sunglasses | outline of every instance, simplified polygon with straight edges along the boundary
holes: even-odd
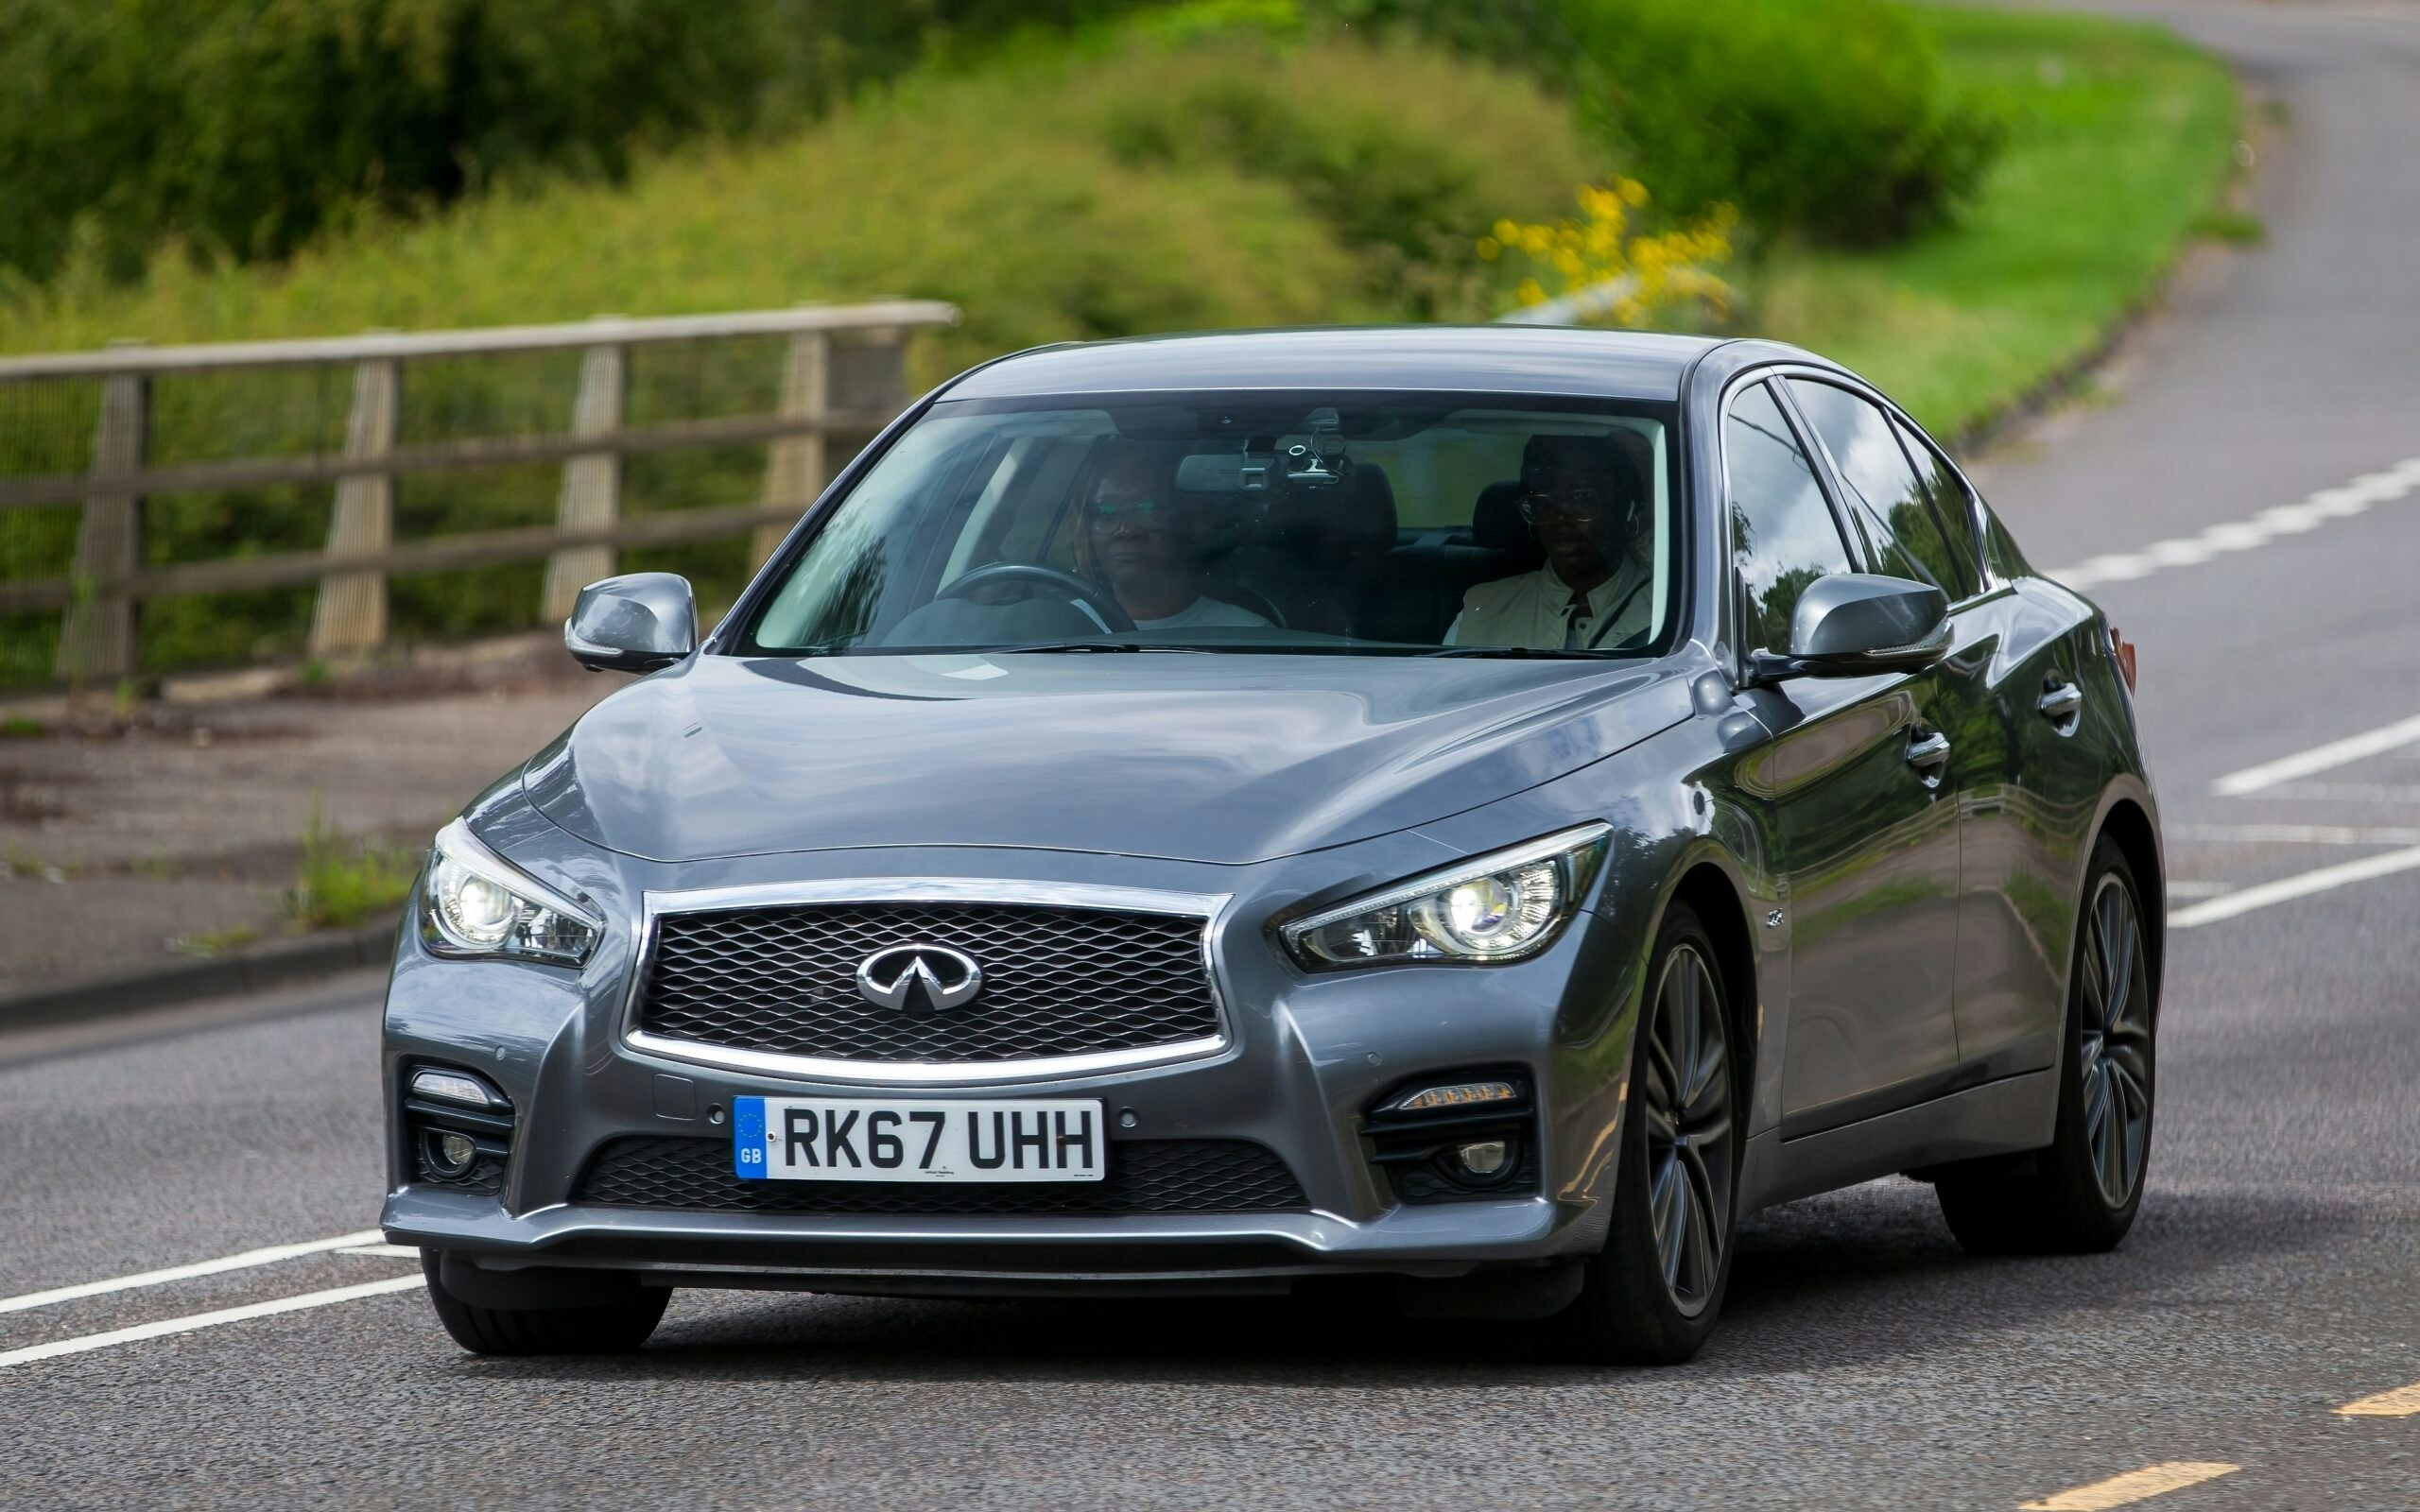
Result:
[[[1523,494],[1519,502],[1519,510],[1525,522],[1534,524],[1543,515],[1557,515],[1583,524],[1593,524],[1604,519],[1612,507],[1612,497],[1604,490],[1592,487],[1576,487],[1547,491],[1534,488]]]
[[[1164,501],[1144,499],[1132,501],[1095,501],[1086,507],[1086,517],[1094,525],[1110,526],[1124,523],[1145,527],[1167,524],[1174,519],[1175,507]]]

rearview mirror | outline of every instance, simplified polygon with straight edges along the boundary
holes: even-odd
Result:
[[[1951,641],[1946,597],[1939,588],[1895,577],[1859,574],[1837,574],[1818,578],[1806,589],[1795,609],[1787,655],[1759,650],[1752,654],[1752,672],[1759,681],[1793,676],[1852,676],[1923,669],[1945,656]]]
[[[593,671],[610,670],[641,673],[669,665],[689,656],[697,647],[696,613],[691,587],[682,576],[666,573],[638,573],[607,578],[582,587],[563,628],[565,647],[577,662]]]

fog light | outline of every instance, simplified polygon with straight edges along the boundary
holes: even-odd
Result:
[[[1492,1177],[1504,1170],[1508,1160],[1508,1144],[1503,1140],[1465,1143],[1457,1149],[1456,1156],[1459,1164],[1465,1173],[1480,1178]]]
[[[429,1158],[437,1175],[445,1178],[457,1177],[468,1172],[477,1156],[476,1146],[469,1135],[452,1131],[435,1131],[430,1143]]]

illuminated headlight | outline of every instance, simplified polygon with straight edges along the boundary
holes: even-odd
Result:
[[[458,818],[440,833],[430,856],[422,907],[423,938],[432,951],[443,955],[520,957],[577,966],[584,961],[596,943],[602,924],[586,911],[508,863],[478,840]]]
[[[1316,969],[1353,965],[1425,961],[1500,962],[1523,958],[1548,946],[1576,909],[1601,862],[1611,827],[1600,823],[1567,831],[1420,877],[1284,926],[1281,933],[1289,950],[1305,965]]]

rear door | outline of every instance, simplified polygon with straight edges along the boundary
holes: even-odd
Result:
[[[1901,437],[1926,480],[1933,508],[1962,552],[1980,564],[1983,590],[1960,614],[1959,656],[1973,660],[1973,692],[1991,708],[1996,749],[1969,765],[1962,801],[1960,929],[1956,1010],[1962,1055],[1987,1076],[2008,1074],[2053,1065],[2061,1041],[2079,884],[2101,781],[2100,749],[2086,727],[2095,711],[2085,707],[2086,661],[2098,655],[2092,617],[2072,596],[2046,585],[1996,578],[1979,547],[1985,512],[1965,480],[1921,431],[1902,421]]]
[[[1955,815],[1937,768],[1921,764],[1942,695],[1938,672],[1842,679],[1802,677],[1754,691],[1746,699],[1774,736],[1737,774],[1741,792],[1768,803],[1777,868],[1788,888],[1785,910],[1791,959],[1783,1074],[1784,1137],[1851,1123],[1927,1096],[1955,1069],[1957,1043],[1952,1010],[1958,844]],[[1799,594],[1818,576],[1859,566],[1826,496],[1815,453],[1769,379],[1736,391],[1724,424],[1726,500],[1743,646],[1784,649]]]

